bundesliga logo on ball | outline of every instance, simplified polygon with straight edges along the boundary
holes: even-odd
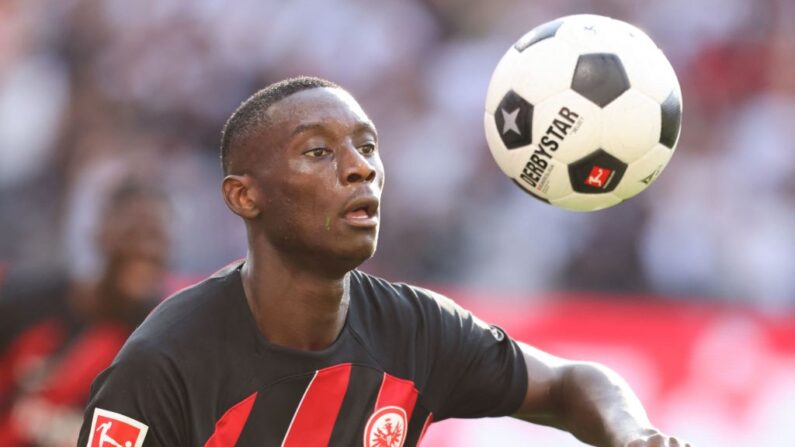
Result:
[[[671,158],[679,136],[682,106],[680,87],[669,61],[644,32],[624,22],[596,15],[574,15],[548,22],[530,31],[512,46],[497,65],[488,87],[484,122],[487,142],[492,154],[502,171],[527,193],[547,203],[570,210],[591,211],[610,207],[639,193],[654,181]]]

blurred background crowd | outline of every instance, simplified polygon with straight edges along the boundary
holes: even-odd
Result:
[[[269,83],[298,73],[328,77],[355,93],[379,127],[388,177],[380,252],[368,268],[387,277],[427,283],[452,283],[492,290],[594,289],[744,301],[754,305],[779,306],[795,303],[795,125],[795,5],[784,0],[705,0],[694,8],[688,0],[645,2],[571,0],[562,2],[482,1],[294,1],[63,0],[7,0],[0,5],[0,259],[13,262],[67,261],[75,275],[91,275],[98,265],[90,234],[105,193],[122,177],[134,176],[165,188],[174,205],[172,272],[201,276],[243,254],[243,228],[219,200],[218,140],[223,122],[244,98]],[[628,20],[647,30],[676,67],[683,90],[685,117],[678,153],[665,173],[648,192],[616,208],[596,214],[566,213],[531,202],[500,173],[485,147],[482,126],[484,95],[491,72],[504,51],[529,28],[559,16],[585,11]]]
[[[652,296],[676,302],[699,300],[738,304],[770,315],[795,308],[795,5],[788,0],[665,0],[646,2],[611,0],[520,1],[438,0],[344,1],[216,0],[5,0],[0,3],[0,273],[23,271],[45,283],[45,271],[63,279],[62,294],[90,296],[100,293],[144,299],[210,273],[245,254],[244,226],[224,206],[220,196],[219,139],[224,121],[244,98],[268,83],[301,73],[325,77],[352,91],[378,126],[387,176],[378,253],[364,269],[391,279],[532,300],[550,291],[600,292],[600,296]],[[671,60],[683,89],[684,119],[677,153],[656,183],[635,199],[602,212],[581,214],[562,211],[530,199],[499,172],[486,147],[482,129],[483,103],[491,71],[509,46],[533,26],[566,14],[599,13],[631,22],[646,30]],[[126,215],[158,223],[142,226],[113,221],[108,199],[128,196]],[[113,318],[118,308],[77,314],[108,317]],[[0,363],[0,417],[3,409],[3,371]],[[113,245],[108,233],[127,242]]]

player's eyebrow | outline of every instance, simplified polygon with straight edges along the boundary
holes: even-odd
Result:
[[[291,138],[301,133],[310,131],[327,132],[326,126],[321,123],[306,123],[297,125],[291,133]],[[373,134],[377,140],[378,135],[377,131],[371,122],[358,122],[354,128],[354,133],[358,133],[367,132]]]
[[[320,123],[304,123],[306,124],[301,124],[295,127],[291,134],[291,138],[301,133],[309,131],[324,131],[326,130],[324,125]]]
[[[361,122],[356,125],[354,129],[354,133],[359,133],[366,132],[371,133],[378,140],[378,133],[374,125],[370,122]]]

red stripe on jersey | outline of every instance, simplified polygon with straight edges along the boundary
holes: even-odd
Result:
[[[299,447],[327,445],[333,429],[349,383],[351,368],[351,364],[347,363],[319,370],[309,385],[295,413],[282,445],[284,447]]]
[[[418,395],[418,391],[412,381],[397,378],[384,372],[384,378],[375,405],[374,412],[386,406],[396,406],[404,409],[406,413],[406,421],[410,420]]]
[[[247,421],[255,401],[258,393],[255,392],[229,409],[225,413],[216,423],[214,433],[207,441],[204,447],[234,447]]]

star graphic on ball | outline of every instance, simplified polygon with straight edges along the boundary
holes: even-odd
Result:
[[[504,135],[511,131],[515,132],[516,134],[521,136],[521,131],[520,131],[516,122],[520,109],[518,108],[513,111],[509,113],[503,108],[501,108],[501,111],[504,121],[502,133]]]

